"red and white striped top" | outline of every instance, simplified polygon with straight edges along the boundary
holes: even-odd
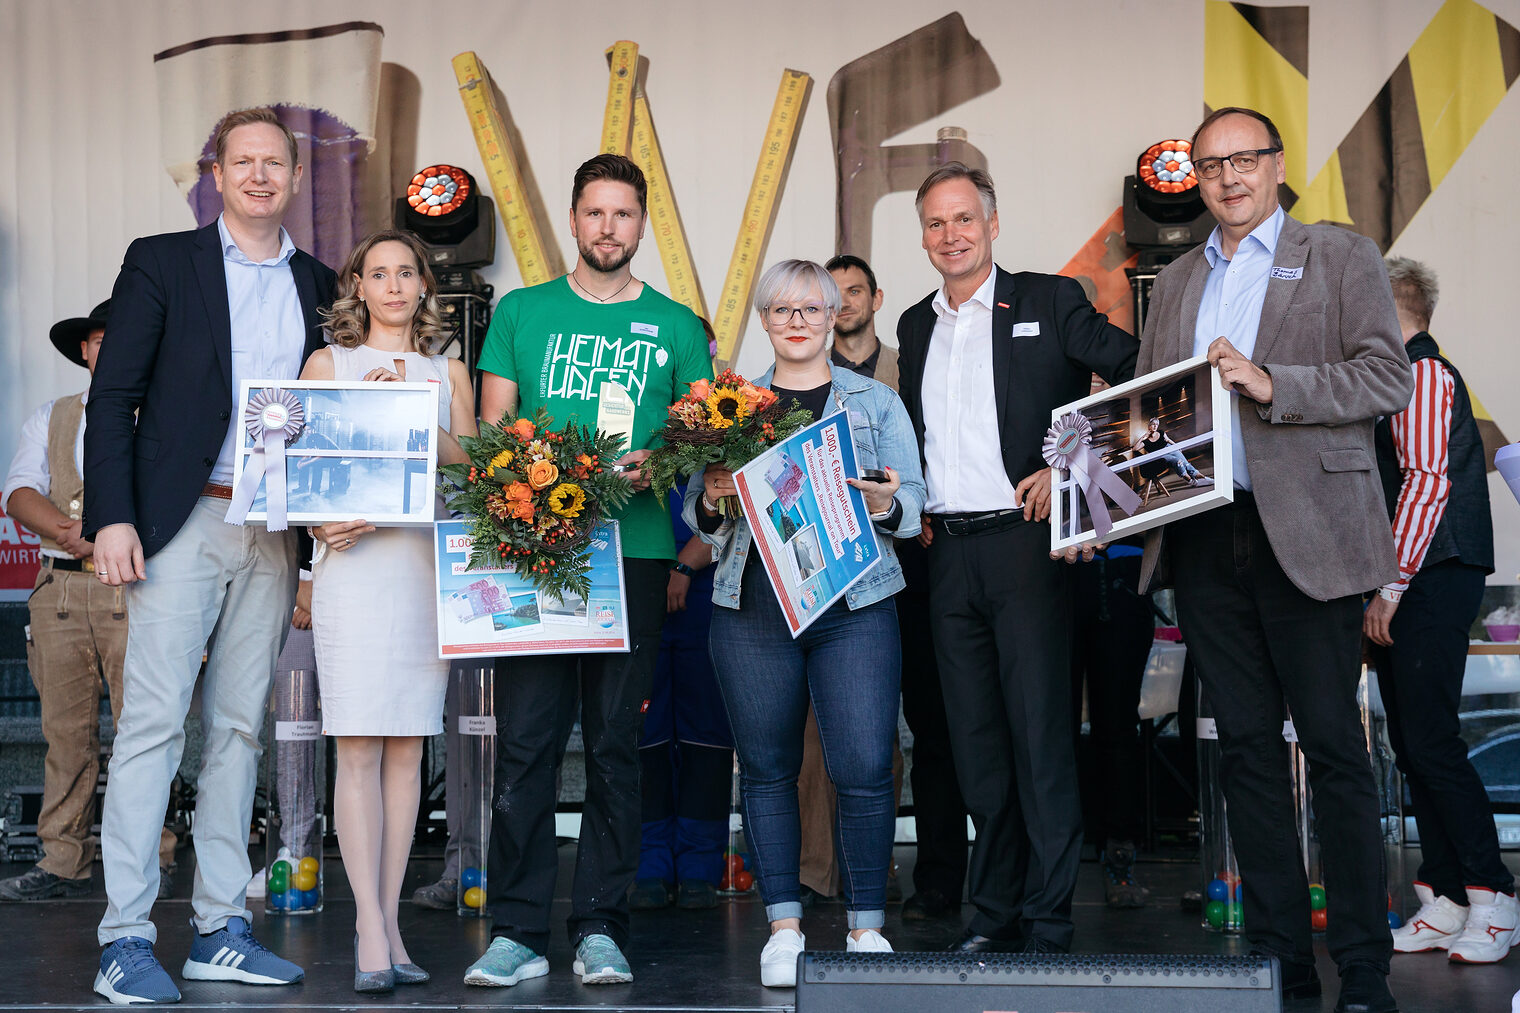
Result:
[[[1401,579],[1384,586],[1388,591],[1401,593],[1421,567],[1435,531],[1445,511],[1451,486],[1448,476],[1448,442],[1452,419],[1455,382],[1452,373],[1435,358],[1422,358],[1413,363],[1414,391],[1409,407],[1391,419],[1391,432],[1403,478],[1392,527]]]

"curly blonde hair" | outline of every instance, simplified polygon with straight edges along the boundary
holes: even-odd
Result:
[[[407,247],[413,254],[425,294],[413,319],[412,342],[416,351],[425,355],[435,354],[450,336],[439,309],[436,279],[427,261],[425,248],[413,234],[394,230],[383,230],[369,235],[355,246],[338,274],[336,297],[330,308],[320,311],[327,325],[330,342],[345,348],[352,348],[365,344],[370,321],[369,312],[359,295],[359,279],[369,252],[383,242],[397,242]]]

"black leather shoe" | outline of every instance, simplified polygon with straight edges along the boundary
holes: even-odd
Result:
[[[1069,952],[1068,948],[1059,945],[1049,940],[1036,936],[1032,936],[1024,944],[1022,951],[1025,955],[1062,954]]]
[[[1317,998],[1322,994],[1321,981],[1313,964],[1287,961],[1279,955],[1260,949],[1254,948],[1249,952],[1250,956],[1263,958],[1276,957],[1279,963],[1279,976],[1281,983],[1282,997],[1284,1001]]]
[[[904,921],[931,920],[960,916],[960,905],[951,901],[943,892],[932,888],[918,891],[903,902],[901,916]]]
[[[1011,953],[1022,952],[1024,941],[1017,939],[1006,940],[989,938],[968,930],[959,941],[947,948],[949,952],[974,953]]]
[[[1367,964],[1354,963],[1341,970],[1341,992],[1335,1008],[1335,1013],[1397,1013],[1397,1003],[1388,988],[1386,974],[1379,969]]]

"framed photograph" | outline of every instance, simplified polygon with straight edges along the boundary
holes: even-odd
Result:
[[[238,403],[246,409],[249,399],[274,386],[295,396],[301,402],[305,421],[298,438],[284,449],[288,520],[292,525],[363,519],[379,526],[432,525],[434,517],[439,384],[427,382],[264,381],[244,381]],[[244,426],[235,466],[233,488],[237,487],[250,460],[255,458],[255,439]],[[252,521],[266,521],[267,474],[247,516]]]
[[[435,552],[438,604],[439,657],[456,658],[573,653],[628,652],[630,648],[618,522],[606,521],[591,533],[591,590],[586,598],[572,594],[562,601],[545,594],[512,568],[470,569],[467,564],[473,542],[466,520],[449,520],[435,524]]]
[[[860,474],[847,412],[838,412],[802,430],[763,453],[735,473],[735,483],[753,538],[793,638],[798,635],[880,560],[882,549],[861,493],[844,480]]]
[[[1089,447],[1094,455],[1135,493],[1141,505],[1128,516],[1110,500],[1105,501],[1113,528],[1100,540],[1094,526],[1088,494],[1103,495],[1095,486],[1085,493],[1070,469],[1052,468],[1051,530],[1052,550],[1086,542],[1114,541],[1233,501],[1230,397],[1204,356],[1198,356],[1053,410],[1052,425],[1073,411],[1084,417],[1090,425]]]

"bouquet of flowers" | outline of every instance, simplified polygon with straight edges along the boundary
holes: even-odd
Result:
[[[654,490],[664,503],[670,490],[685,476],[697,474],[714,462],[735,471],[773,445],[785,439],[813,421],[812,414],[792,401],[784,406],[773,391],[756,386],[732,370],[726,370],[710,384],[704,380],[692,384],[690,392],[670,407],[666,424],[654,435],[663,442],[644,463]],[[718,504],[724,516],[737,516],[740,510],[734,497],[727,497]]]
[[[558,432],[549,430],[552,420],[541,409],[533,419],[504,417],[499,423],[482,425],[479,436],[458,438],[470,462],[439,467],[457,486],[447,505],[467,515],[473,541],[469,567],[511,568],[526,575],[539,590],[559,599],[567,589],[585,597],[589,595],[589,545],[591,532],[609,512],[625,504],[632,494],[629,481],[608,466],[620,453],[621,438],[571,425]]]

